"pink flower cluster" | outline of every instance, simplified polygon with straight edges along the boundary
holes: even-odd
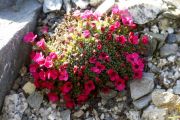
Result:
[[[62,44],[68,48],[68,47],[72,48],[72,51],[68,50],[60,45],[57,51],[52,52],[50,42],[41,36],[40,39],[32,32],[27,33],[24,37],[24,42],[29,43],[35,46],[30,56],[31,56],[32,62],[29,67],[29,70],[32,75],[34,79],[34,83],[37,89],[37,90],[41,90],[46,89],[49,101],[54,102],[64,101],[67,108],[73,108],[77,105],[80,105],[84,103],[91,97],[96,97],[98,92],[101,91],[107,94],[111,89],[115,89],[119,91],[126,89],[126,85],[128,80],[141,79],[143,74],[144,66],[144,61],[141,55],[145,53],[146,47],[148,44],[148,36],[143,36],[131,31],[136,28],[136,24],[133,23],[133,19],[127,10],[123,11],[119,10],[116,5],[112,10],[111,17],[107,16],[101,16],[91,11],[87,10],[82,13],[79,11],[75,11],[71,17],[73,17],[76,24],[72,24],[68,26],[67,32],[72,32],[62,40]],[[45,35],[48,31],[48,26],[43,26],[41,32]],[[107,83],[109,82],[113,84],[110,87]],[[105,24],[101,21],[103,20],[109,23]]]

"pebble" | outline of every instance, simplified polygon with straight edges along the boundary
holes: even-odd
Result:
[[[102,113],[100,117],[101,120],[103,120],[105,117],[104,113]]]
[[[86,9],[87,8],[89,4],[88,0],[72,0],[72,2],[76,4],[76,6],[82,9]]]
[[[63,3],[62,4],[62,0],[44,0],[43,8],[43,12],[46,13],[54,11],[60,10]]]
[[[34,93],[29,96],[28,95],[27,101],[30,106],[35,109],[39,109],[41,104],[43,100],[43,95],[39,94],[41,93],[36,92]]]
[[[158,29],[157,25],[151,26],[151,29],[150,30],[154,33],[159,33],[159,27]]]
[[[22,90],[23,89],[25,93],[31,94],[34,93],[34,92],[36,88],[34,84],[30,82],[28,82],[23,86]]]
[[[71,111],[69,110],[63,110],[65,111],[61,111],[61,116],[62,120],[71,120],[70,113],[71,115]]]
[[[162,57],[166,57],[170,55],[176,54],[176,53],[178,50],[178,45],[176,44],[165,44],[160,50],[160,56]]]
[[[169,34],[170,34],[174,33],[174,29],[172,27],[168,27],[167,30]]]
[[[177,41],[176,34],[171,33],[169,34],[168,35],[166,39],[166,42],[170,44],[172,44],[176,42]]]

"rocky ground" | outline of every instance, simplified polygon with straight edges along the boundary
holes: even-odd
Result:
[[[37,32],[43,25],[47,25],[50,29],[49,34],[52,34],[56,27],[62,20],[64,13],[68,13],[76,9],[91,9],[98,12],[105,13],[115,4],[119,5],[121,9],[128,8],[136,23],[139,24],[139,32],[145,33],[150,37],[149,56],[146,57],[147,64],[144,74],[143,79],[139,81],[137,80],[131,81],[128,88],[121,92],[111,90],[109,94],[100,93],[97,99],[91,100],[80,108],[78,107],[73,110],[69,110],[62,106],[60,108],[58,105],[49,103],[43,99],[43,97],[39,92],[35,91],[35,86],[31,83],[33,80],[27,70],[26,66],[21,68],[20,75],[15,82],[13,88],[6,97],[5,100],[1,118],[4,120],[164,120],[174,118],[173,120],[176,120],[180,118],[180,69],[180,0],[152,0],[151,4],[144,0],[129,0],[121,2],[113,0],[97,0],[96,2],[91,1],[73,0],[71,4],[69,0],[60,0],[44,0],[43,9],[43,13],[39,16],[37,28]],[[55,2],[51,5],[50,1]],[[38,1],[43,2],[43,0]]]

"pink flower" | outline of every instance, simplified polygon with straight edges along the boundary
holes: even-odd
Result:
[[[112,69],[108,69],[110,70],[107,70],[107,73],[110,78],[111,81],[115,81],[120,78],[119,77],[119,76],[117,72]]]
[[[56,53],[54,52],[50,52],[49,57],[52,59],[57,59],[58,57]]]
[[[132,17],[128,11],[129,10],[122,10],[124,11],[120,11],[121,16],[123,24],[127,26],[130,26],[135,23],[133,23],[133,18]]]
[[[114,6],[112,9],[112,14],[117,14],[118,15],[120,11],[118,7],[119,6]]]
[[[58,101],[59,99],[58,95],[57,94],[57,93],[50,92],[49,94],[48,92],[48,96],[47,94],[49,101],[50,101],[54,103]]]
[[[144,64],[141,59],[140,59],[136,60],[136,61],[132,63],[132,67],[133,71],[143,71],[144,67]]]
[[[88,97],[88,95],[83,94],[79,94],[81,95],[78,95],[77,100],[78,104],[81,104],[87,101]]]
[[[90,31],[89,30],[85,30],[83,31],[83,35],[85,38],[89,38],[90,36]]]
[[[90,58],[89,61],[89,62],[93,64],[96,63],[97,59],[96,61],[96,56],[95,58],[94,56]]]
[[[90,80],[84,84],[85,91],[85,95],[86,93],[88,95],[91,91],[95,90],[95,86],[93,81],[91,80]]]
[[[76,64],[73,69],[73,73],[76,74],[78,71],[79,68]]]
[[[40,83],[38,79],[34,79],[34,84],[36,88],[40,88],[41,87]]]
[[[52,69],[54,70],[50,70],[50,68],[46,73],[48,79],[56,80],[58,77],[58,70]]]
[[[46,26],[44,26],[41,28],[41,32],[44,34],[48,32],[48,26],[44,25]]]
[[[97,74],[100,74],[104,69],[105,71],[105,66],[100,63],[101,62],[96,62],[95,66],[93,67],[91,67],[91,71]]]
[[[62,81],[67,81],[68,79],[68,74],[67,70],[63,69],[60,69],[59,72],[59,80]]]
[[[60,88],[60,89],[62,93],[62,94],[66,94],[70,92],[72,90],[73,86],[71,82],[67,82],[61,87]]]
[[[30,63],[29,70],[31,73],[35,73],[37,70],[39,66],[37,63],[32,63],[31,65]]]
[[[79,17],[81,15],[80,10],[77,10],[73,12],[73,16],[75,17]]]
[[[120,35],[116,36],[116,42],[119,42],[121,44],[125,44],[125,43],[127,40],[125,36],[124,35],[118,36]]]
[[[102,50],[102,44],[100,43],[98,43],[97,48],[98,50]]]
[[[74,101],[70,100],[72,101],[67,101],[66,103],[66,107],[70,109],[72,109],[76,106],[75,105]]]
[[[130,53],[132,54],[127,54],[126,56],[126,60],[132,64],[139,59],[139,54],[135,53]]]
[[[117,90],[120,91],[124,90],[125,86],[125,83],[123,79],[119,77],[120,78],[115,81],[115,85]]]
[[[109,55],[105,52],[101,52],[99,56],[99,57],[100,60],[104,60],[108,62],[110,61]]]
[[[43,38],[35,44],[37,45],[37,46],[43,50],[47,49],[46,48],[46,44],[44,38]]]
[[[52,60],[48,55],[45,60],[44,65],[46,68],[50,68],[53,67],[53,61]]]
[[[86,10],[81,14],[81,18],[84,19],[91,19],[89,18],[93,17],[93,12],[90,10]]]
[[[142,74],[143,76],[142,71],[134,71],[133,78],[134,79],[142,79]]]
[[[109,31],[114,32],[115,30],[115,25],[114,24],[110,25],[109,30]]]
[[[146,35],[145,34],[142,38],[142,43],[146,45],[147,43],[148,45],[149,39],[148,41],[148,36]]]
[[[138,35],[131,34],[133,35],[130,34],[129,38],[129,42],[132,44],[137,45],[139,41],[138,40]]]
[[[33,73],[31,73],[33,78],[35,79],[33,80],[38,80],[39,78],[39,73],[35,72]]]
[[[48,90],[52,90],[56,87],[54,87],[54,83],[53,82],[43,81],[41,84],[42,89],[43,88],[47,88]]]
[[[116,29],[120,27],[120,23],[121,22],[117,21],[114,23],[115,29]]]
[[[32,60],[37,63],[41,66],[44,64],[45,59],[43,54],[41,53],[43,52],[36,52],[35,55]]]
[[[46,72],[43,71],[45,70],[41,70],[39,73],[39,75],[40,79],[45,81],[46,79]]]
[[[33,32],[30,32],[26,34],[23,39],[24,41],[25,42],[27,43],[32,42],[30,43],[34,42],[34,41],[37,37],[37,36],[36,34],[35,36]]]

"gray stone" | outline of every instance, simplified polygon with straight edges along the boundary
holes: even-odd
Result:
[[[24,96],[23,93],[18,93],[20,94],[15,94],[6,96],[5,101],[2,112],[3,113],[3,117],[2,120],[21,120],[24,112],[28,106],[28,105]]]
[[[64,6],[67,14],[69,14],[70,13],[72,8],[71,7],[71,3],[70,2],[72,1],[68,0],[63,0]]]
[[[8,8],[15,4],[17,0],[0,0],[0,9]]]
[[[163,4],[162,0],[151,0],[151,2],[143,0],[135,0],[137,1],[131,0],[128,0],[124,1],[120,1],[118,5],[120,9],[125,10],[123,9],[128,9],[128,10],[132,16],[134,20],[135,23],[140,24],[144,24],[150,22],[150,21],[155,19],[159,13],[160,13],[164,10],[163,5]]]
[[[131,110],[125,113],[128,119],[131,120],[141,120],[140,117],[140,112],[139,111]]]
[[[72,2],[76,4],[76,6],[82,9],[86,9],[89,4],[88,0],[72,0]]]
[[[102,3],[102,2],[106,0],[90,0],[90,2],[89,2],[91,6],[95,7]]]
[[[100,92],[100,95],[102,99],[106,101],[113,98],[117,96],[117,91],[115,91],[111,89],[108,93],[106,93]]]
[[[139,110],[145,108],[147,105],[148,107],[148,105],[150,102],[152,98],[151,99],[151,94],[149,95],[144,97],[137,100],[133,102],[134,106]]]
[[[171,5],[176,6],[176,8],[180,9],[180,1],[178,0],[162,0],[165,2]]]
[[[133,80],[130,82],[130,86],[131,96],[133,100],[136,100],[151,92],[154,88],[154,74],[152,73],[144,73],[143,76],[142,80]]]
[[[85,113],[81,110],[78,111],[73,114],[73,116],[77,118],[81,117],[81,116]]]
[[[111,0],[106,0],[96,9],[95,13],[97,13],[101,14],[101,15],[109,12],[114,5],[115,4],[115,0],[113,0],[109,1]]]
[[[61,112],[61,116],[62,120],[71,120],[70,116],[71,112],[70,110],[66,110]]]
[[[150,30],[154,33],[159,33],[159,30],[157,26],[155,25],[151,26],[151,29]]]
[[[144,110],[142,116],[142,120],[166,120],[168,113],[168,109],[158,108],[152,105],[149,106],[149,107]]]
[[[30,106],[31,107],[38,110],[39,109],[41,104],[43,100],[43,97],[40,93],[36,92],[34,93],[29,96],[28,95],[27,101]]]
[[[173,92],[176,94],[180,95],[180,80],[177,80],[176,84],[173,88]]]
[[[160,49],[160,56],[163,57],[167,57],[167,56],[176,54],[176,53],[178,50],[178,45],[176,44],[166,44],[161,48]]]
[[[178,34],[176,35],[177,41],[179,44],[180,42],[180,34]]]
[[[43,12],[46,13],[54,11],[57,11],[61,9],[63,2],[62,4],[62,0],[44,0],[43,8]]]
[[[29,54],[30,50],[30,46],[24,43],[23,44],[22,38],[26,33],[33,30],[36,24],[37,13],[38,14],[39,13],[41,6],[36,0],[27,0],[21,7],[20,11],[16,12],[14,12],[10,9],[4,9],[0,11],[0,99],[0,109],[2,104],[4,97],[6,93],[10,88],[13,82],[16,78],[20,69],[22,64],[25,64],[25,60],[27,63],[27,58]]]
[[[172,33],[170,35],[169,33],[166,39],[166,42],[170,44],[172,44],[176,42],[177,40],[176,35]]]

